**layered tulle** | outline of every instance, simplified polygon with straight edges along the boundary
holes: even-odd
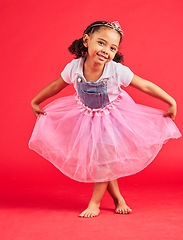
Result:
[[[170,138],[179,138],[181,135],[178,129],[172,120],[168,117],[163,117],[163,111],[142,105],[136,104],[124,90],[121,95],[111,103],[102,109],[91,109],[85,106],[81,101],[78,95],[75,94],[71,96],[60,98],[47,105],[44,109],[48,115],[39,115],[28,146],[47,159],[64,174],[75,180],[85,182],[101,182],[113,180],[125,176],[134,174],[140,171],[150,164],[160,150],[163,144]]]

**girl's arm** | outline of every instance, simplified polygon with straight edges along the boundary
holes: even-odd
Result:
[[[68,84],[64,81],[62,77],[59,77],[59,78],[52,82],[48,85],[32,99],[31,104],[32,109],[35,116],[38,117],[39,114],[43,114],[46,115],[46,114],[39,106],[39,104],[48,98],[52,96],[53,96],[58,93],[69,84]]]
[[[141,78],[136,75],[135,74],[130,84],[130,86],[131,86],[146,93],[163,101],[169,104],[168,110],[166,111],[164,115],[165,117],[168,116],[173,120],[175,119],[176,113],[176,102],[172,97],[159,87],[153,83],[144,79]]]

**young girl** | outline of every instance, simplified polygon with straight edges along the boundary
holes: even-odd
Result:
[[[93,194],[88,206],[79,216],[84,217],[94,217],[98,215],[101,200],[106,190],[107,189],[114,201],[116,213],[121,213],[126,214],[132,211],[126,204],[119,190],[117,178],[134,174],[140,171],[150,164],[160,150],[163,144],[170,138],[179,138],[181,135],[173,121],[176,115],[176,103],[174,99],[164,91],[153,83],[143,79],[134,74],[129,68],[121,64],[123,57],[117,50],[122,39],[123,33],[118,22],[111,23],[104,21],[97,21],[87,27],[81,39],[74,41],[68,50],[77,57],[66,65],[59,78],[51,83],[45,88],[32,100],[31,104],[34,115],[38,118],[28,146],[47,159],[64,174],[75,180],[83,182],[94,182]],[[129,85],[163,101],[168,104],[168,109],[165,114],[162,111],[135,103],[132,99],[125,91],[120,88],[122,84],[125,88]],[[47,105],[44,109],[40,109],[39,104],[48,98],[56,94],[69,84],[74,84],[76,91],[75,95],[60,98]]]

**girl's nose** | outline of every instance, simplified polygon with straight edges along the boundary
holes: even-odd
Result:
[[[106,48],[103,48],[102,52],[105,54],[108,54],[108,52]]]

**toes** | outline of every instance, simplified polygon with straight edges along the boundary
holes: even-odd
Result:
[[[79,217],[84,217],[84,214],[80,214]]]
[[[124,209],[123,212],[123,214],[128,214],[128,210]]]
[[[91,215],[92,214],[87,212],[85,215],[86,218],[90,218]]]
[[[84,218],[88,218],[88,214],[86,212],[83,216]]]
[[[128,215],[131,211],[132,213],[132,208],[131,210],[128,206],[128,208],[126,208],[126,212]]]
[[[116,209],[116,213],[121,214],[123,213],[123,210],[121,209]]]
[[[85,217],[86,213],[87,215],[86,211],[84,211],[78,216],[83,217]]]
[[[124,208],[126,209],[116,209],[115,212],[119,214],[128,214],[133,211],[129,208]]]
[[[123,214],[128,214],[128,210],[126,208],[124,211],[123,209]]]
[[[94,213],[86,212],[85,211],[83,212],[79,215],[79,217],[83,217],[88,218],[95,217],[98,215]]]
[[[99,214],[93,213],[92,213],[88,216],[91,217],[95,217]]]
[[[128,214],[128,209],[127,208],[123,210],[123,214]]]
[[[90,218],[93,217],[94,217],[94,213],[88,213],[86,217]]]
[[[116,211],[114,211],[118,214],[121,214],[122,212],[122,210],[120,209],[116,209]]]

